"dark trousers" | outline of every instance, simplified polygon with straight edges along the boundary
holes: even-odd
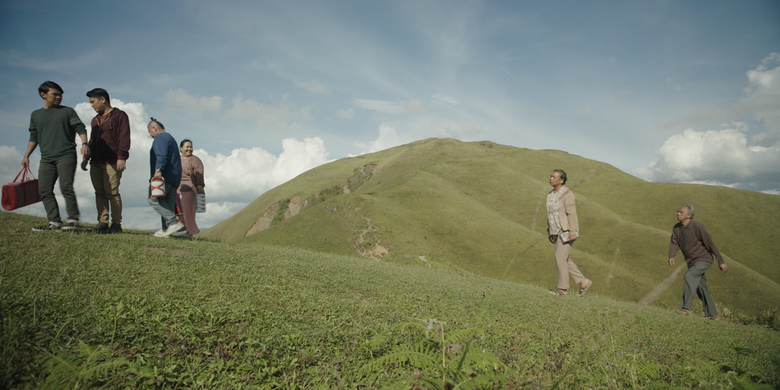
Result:
[[[61,223],[59,206],[54,193],[55,182],[59,179],[61,192],[64,198],[69,219],[78,220],[80,217],[77,200],[73,186],[77,163],[75,154],[71,157],[64,157],[52,162],[45,162],[41,161],[38,173],[39,189],[39,193],[47,214],[47,217],[50,222]]]
[[[717,311],[714,302],[709,293],[706,281],[706,272],[712,264],[708,262],[695,262],[689,266],[687,271],[684,276],[684,292],[681,304],[681,308],[691,310],[694,295],[698,296],[702,303],[704,312],[706,317],[716,317]]]

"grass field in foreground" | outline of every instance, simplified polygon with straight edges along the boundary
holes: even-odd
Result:
[[[551,296],[541,287],[512,283],[466,273],[426,269],[352,257],[244,243],[228,244],[201,240],[159,239],[140,232],[103,236],[90,233],[29,232],[41,219],[1,212],[0,225],[0,388],[193,388],[226,389],[259,388],[298,389],[325,388],[358,389],[397,387],[444,388],[443,380],[467,388],[487,388],[489,383],[502,383],[504,388],[770,388],[780,385],[780,333],[764,327],[706,320],[700,315],[682,316],[669,309],[639,306],[589,293],[584,298]]]

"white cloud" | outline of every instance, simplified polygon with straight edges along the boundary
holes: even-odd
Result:
[[[379,100],[363,99],[353,99],[352,104],[357,107],[363,109],[385,113],[419,112],[424,111],[424,105],[422,101],[417,99],[408,101],[399,101],[395,102]]]
[[[763,131],[751,137],[751,142],[756,145],[771,146],[780,142],[780,53],[772,53],[761,61],[757,67],[747,71],[748,85],[745,89],[746,97],[739,99],[730,109],[717,108],[697,110],[688,115],[664,123],[665,127],[670,127],[682,125],[687,126],[727,121],[731,118],[737,118],[743,116],[750,116],[763,123]]]
[[[222,102],[223,98],[219,96],[205,97],[197,97],[187,93],[184,89],[168,90],[163,97],[165,102],[188,110],[195,113],[199,113],[205,111],[212,112],[219,111],[222,107]]]
[[[766,146],[780,144],[780,53],[774,53],[763,59],[759,66],[747,72],[749,84],[745,91],[749,96],[736,104],[734,109],[738,112],[752,114],[758,120],[763,122],[764,131],[754,136],[752,140],[755,144]]]
[[[663,181],[714,184],[725,185],[759,191],[776,191],[780,186],[780,54],[772,53],[755,68],[747,71],[748,85],[745,89],[746,97],[737,101],[731,109],[705,109],[669,123],[673,125],[691,122],[721,121],[748,114],[762,123],[764,131],[751,137],[751,145],[747,141],[748,125],[740,122],[732,122],[729,129],[720,130],[698,131],[690,128],[667,139],[661,148],[656,151],[657,160],[644,168],[638,168],[633,171],[635,175],[654,181]]]
[[[233,116],[254,120],[258,128],[279,127],[286,128],[294,125],[294,121],[311,120],[311,111],[308,107],[298,108],[291,102],[287,94],[283,95],[278,104],[274,105],[268,105],[260,104],[253,100],[249,99],[245,99],[239,94],[233,101],[233,107],[230,112]]]
[[[438,93],[431,96],[434,100],[433,99],[433,104],[438,105],[458,105],[460,102],[456,99],[450,96],[444,94]]]
[[[394,102],[378,100],[362,99],[353,99],[352,102],[353,105],[359,108],[375,111],[386,113],[399,113],[404,111],[406,106],[406,102]]]
[[[451,122],[441,123],[434,125],[433,132],[436,137],[448,137],[463,140],[481,133],[485,131],[484,127],[463,125]]]
[[[353,145],[361,150],[359,154],[365,154],[379,151],[403,144],[403,142],[393,127],[386,123],[382,123],[379,127],[378,131],[379,135],[377,139],[368,143],[358,142],[353,143]]]
[[[303,89],[311,93],[318,94],[328,94],[331,92],[326,87],[319,83],[315,81],[309,82],[311,83],[301,82],[295,81],[294,83],[296,87]]]
[[[203,161],[205,169],[206,188],[207,198],[224,202],[229,201],[247,204],[268,190],[283,183],[308,170],[328,162],[328,152],[322,139],[316,138],[305,138],[301,141],[293,138],[287,138],[282,141],[283,150],[278,157],[259,147],[234,149],[230,155],[217,154],[213,155],[202,149],[196,149],[195,154]]]
[[[341,118],[346,119],[351,119],[354,117],[355,111],[352,107],[348,109],[342,109],[337,111],[336,115]]]
[[[424,111],[424,105],[422,101],[420,100],[412,100],[406,103],[406,111],[411,112],[420,112]]]
[[[780,53],[772,53],[762,60],[761,64],[754,69],[747,72],[749,85],[746,89],[746,93],[753,96],[757,95],[774,94],[780,93],[780,67],[776,66],[780,64]],[[770,67],[775,64],[774,68]]]
[[[644,168],[635,169],[634,174],[652,181],[691,182],[715,182],[729,184],[761,182],[773,183],[780,182],[780,143],[770,147],[748,146],[743,126],[736,128],[717,131],[708,131],[698,132],[688,128],[681,134],[671,136],[656,153],[659,159]]]

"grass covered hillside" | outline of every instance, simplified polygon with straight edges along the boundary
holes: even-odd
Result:
[[[415,387],[422,389],[658,389],[681,388],[726,389],[772,389],[780,385],[780,339],[776,312],[749,325],[733,314],[720,321],[679,315],[670,310],[617,300],[594,294],[560,297],[549,295],[545,288],[497,280],[467,272],[430,269],[295,248],[262,245],[248,240],[236,242],[155,238],[147,232],[128,231],[117,235],[99,235],[88,232],[30,232],[30,227],[44,220],[0,211],[0,389],[409,389]]]
[[[724,309],[750,313],[780,307],[780,267],[772,238],[780,235],[780,196],[703,185],[648,183],[601,162],[554,150],[531,150],[483,142],[466,143],[450,139],[428,139],[371,154],[342,159],[313,169],[262,195],[240,212],[201,234],[205,237],[228,242],[247,242],[308,249],[326,253],[363,256],[397,263],[447,270],[461,270],[506,281],[524,283],[553,288],[556,280],[552,248],[546,238],[545,196],[550,189],[548,178],[552,168],[565,169],[569,178],[567,185],[576,193],[581,233],[571,257],[594,283],[589,293],[637,302],[673,272],[667,265],[668,242],[678,206],[685,202],[696,206],[696,219],[705,224],[731,268],[727,275],[713,269],[707,276],[714,299]],[[668,307],[677,307],[682,291],[682,275],[655,301]],[[684,263],[679,253],[678,264]]]

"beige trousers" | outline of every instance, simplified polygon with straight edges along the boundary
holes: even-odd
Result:
[[[563,243],[560,235],[557,235],[554,246],[554,250],[556,261],[558,277],[557,288],[568,290],[570,276],[578,286],[583,281],[587,280],[582,274],[576,265],[570,260],[569,256],[572,246],[572,242]]]
[[[103,163],[105,164],[90,164],[90,175],[93,186],[95,190],[95,199],[99,222],[109,223],[109,205],[112,224],[121,224],[122,218],[122,203],[119,188],[122,172],[117,172],[115,164]]]

